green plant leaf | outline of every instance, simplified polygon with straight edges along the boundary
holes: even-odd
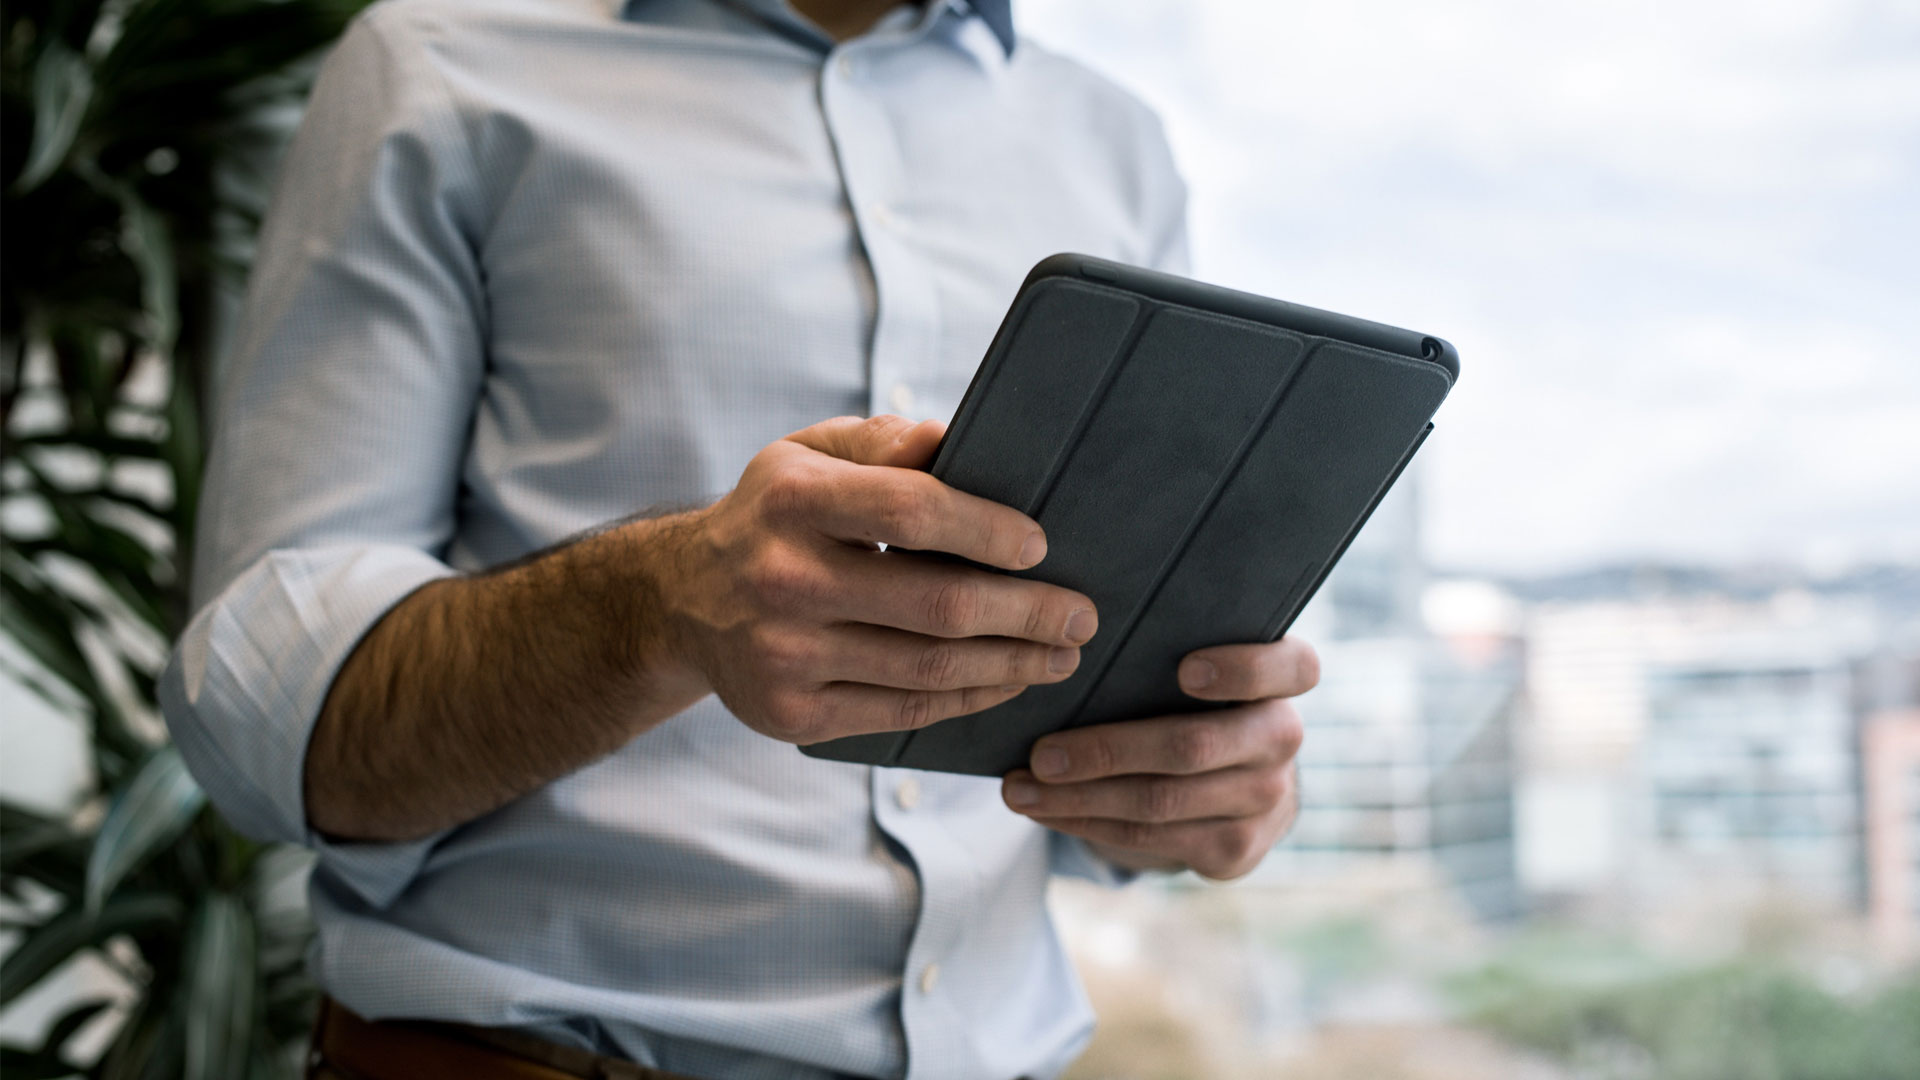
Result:
[[[163,456],[164,448],[161,443],[147,439],[90,432],[59,431],[16,437],[11,442],[20,447],[77,447],[108,455],[145,459],[156,459]]]
[[[0,628],[48,671],[92,702],[104,695],[74,635],[76,621],[71,607],[57,593],[27,576],[29,565],[12,557],[0,561],[0,588],[4,593],[4,603],[0,603]],[[65,703],[50,699],[48,703],[64,711]]]
[[[10,896],[15,879],[31,880],[76,903],[83,890],[86,837],[62,823],[38,818],[38,823],[21,827],[8,826],[0,835],[0,883],[4,883]],[[15,812],[10,806],[5,818],[12,818]]]
[[[183,918],[182,904],[174,897],[148,893],[117,897],[109,901],[96,916],[80,908],[68,908],[26,934],[0,964],[0,1009],[8,1004],[70,958],[118,934],[176,924]]]
[[[0,839],[12,844],[15,835],[39,830],[58,823],[55,819],[0,796]]]
[[[8,235],[6,304],[0,304],[0,425],[12,427],[34,402],[27,431],[4,431],[8,497],[44,501],[50,515],[16,515],[0,525],[6,592],[0,634],[23,640],[6,654],[63,713],[91,720],[95,785],[118,793],[98,831],[0,807],[0,894],[37,897],[50,888],[64,905],[53,915],[8,927],[18,947],[0,963],[0,1005],[42,981],[51,970],[111,939],[133,947],[136,995],[104,1058],[84,1072],[101,1080],[179,1080],[191,1054],[191,1076],[278,1077],[285,1050],[305,1029],[313,998],[299,965],[307,926],[288,890],[271,887],[283,869],[203,808],[187,814],[191,797],[150,775],[152,750],[134,714],[152,703],[156,685],[149,658],[121,631],[125,612],[172,638],[187,612],[184,580],[202,468],[201,392],[224,333],[219,301],[239,288],[281,147],[322,50],[365,0],[106,0],[17,0],[6,8],[7,172],[0,175]],[[52,465],[58,457],[84,463],[89,457],[160,462],[172,476],[172,497],[143,497]],[[134,389],[129,376],[157,353],[168,383],[163,402]],[[9,1052],[0,1070],[25,1077],[29,1058],[56,1068],[46,1056]],[[81,564],[110,595],[68,582],[66,563]],[[50,377],[24,381],[28,353],[51,360]],[[206,901],[215,883],[232,895]]]
[[[189,774],[177,750],[169,745],[151,754],[116,799],[100,827],[87,865],[85,902],[88,911],[99,911],[106,897],[133,870],[158,849],[176,838],[205,804],[205,795]]]
[[[122,205],[124,230],[122,247],[139,268],[148,345],[164,356],[171,354],[179,322],[177,275],[173,243],[165,220],[125,185],[116,185],[115,191]]]
[[[165,1005],[150,992],[148,996],[125,1022],[100,1060],[96,1071],[101,1080],[158,1080],[162,1077],[172,1077],[178,1074],[181,1041],[178,1026],[170,1022]]]
[[[74,1076],[80,1072],[57,1055],[42,1051],[30,1051],[12,1046],[0,1046],[0,1076],[10,1080],[52,1080]]]
[[[101,1012],[112,1005],[111,999],[95,998],[83,1002],[71,1008],[57,1019],[49,1028],[42,1040],[41,1053],[58,1057],[61,1048]]]
[[[85,59],[57,39],[45,44],[35,65],[33,84],[34,120],[31,145],[26,163],[14,185],[16,193],[23,194],[36,187],[54,172],[65,159],[74,142],[92,96],[94,79]]]
[[[60,545],[64,553],[85,563],[98,574],[105,576],[116,573],[126,576],[138,586],[151,590],[156,587],[153,569],[158,557],[140,539],[122,529],[89,515],[81,504],[64,493],[41,492],[60,525]]]
[[[11,679],[54,708],[56,712],[67,715],[84,714],[84,702],[76,701],[78,694],[64,681],[47,677],[37,668],[30,665],[22,665],[0,655],[0,676]]]
[[[254,1040],[257,987],[255,936],[251,913],[238,897],[216,892],[205,899],[196,913],[186,955],[185,1067],[183,1080],[226,1080],[246,1074]]]
[[[174,388],[167,405],[169,439],[166,444],[165,458],[171,471],[174,495],[173,522],[177,552],[192,551],[204,460],[203,427],[199,402],[201,373],[187,369],[176,360]]]

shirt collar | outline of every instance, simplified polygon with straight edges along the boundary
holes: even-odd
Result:
[[[966,0],[974,12],[992,31],[1010,58],[1017,42],[1011,9],[1011,0]]]
[[[925,0],[932,7],[952,7],[960,15],[970,11],[990,30],[1007,57],[1011,58],[1017,39],[1011,9],[1013,0]],[[790,33],[804,28],[810,36],[819,36],[817,31],[798,14],[786,0],[721,0],[735,7],[745,9],[773,25]],[[619,0],[618,10],[625,11],[635,0]]]

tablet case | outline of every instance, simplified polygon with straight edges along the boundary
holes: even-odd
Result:
[[[835,760],[994,776],[1025,766],[1036,738],[1066,727],[1210,708],[1177,689],[1176,665],[1192,649],[1218,644],[1274,640],[1284,633],[1430,431],[1430,420],[1458,375],[1453,347],[1436,338],[1084,256],[1056,255],[1039,263],[1026,280],[964,397],[930,471],[956,488],[1021,509],[1045,529],[1050,551],[1039,567],[1016,574],[1080,590],[1096,603],[1101,622],[1074,675],[1060,683],[1035,686],[1001,705],[910,732],[863,735],[803,747],[807,755]]]

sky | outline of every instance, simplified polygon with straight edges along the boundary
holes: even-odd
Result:
[[[1823,574],[1871,559],[1920,559],[1920,2],[1907,0],[1618,0],[1578,3],[1502,0],[1291,2],[1260,0],[1024,0],[1015,7],[1025,33],[1119,81],[1161,112],[1190,189],[1196,277],[1437,334],[1460,348],[1464,374],[1418,464],[1425,547],[1434,563],[1461,569],[1533,574],[1626,559],[1794,563]]]

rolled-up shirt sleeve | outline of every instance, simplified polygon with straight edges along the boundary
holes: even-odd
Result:
[[[356,22],[324,65],[310,106],[285,162],[232,349],[214,376],[211,439],[194,556],[194,616],[177,645],[159,685],[163,714],[190,768],[221,812],[240,830],[258,838],[306,844],[320,853],[322,869],[376,907],[391,903],[418,871],[435,838],[402,844],[330,844],[306,822],[302,781],[307,744],[335,674],[364,634],[393,606],[422,585],[455,572],[442,559],[454,528],[459,482],[484,363],[485,301],[477,260],[478,176],[459,114],[414,35],[387,34],[377,10]]]

